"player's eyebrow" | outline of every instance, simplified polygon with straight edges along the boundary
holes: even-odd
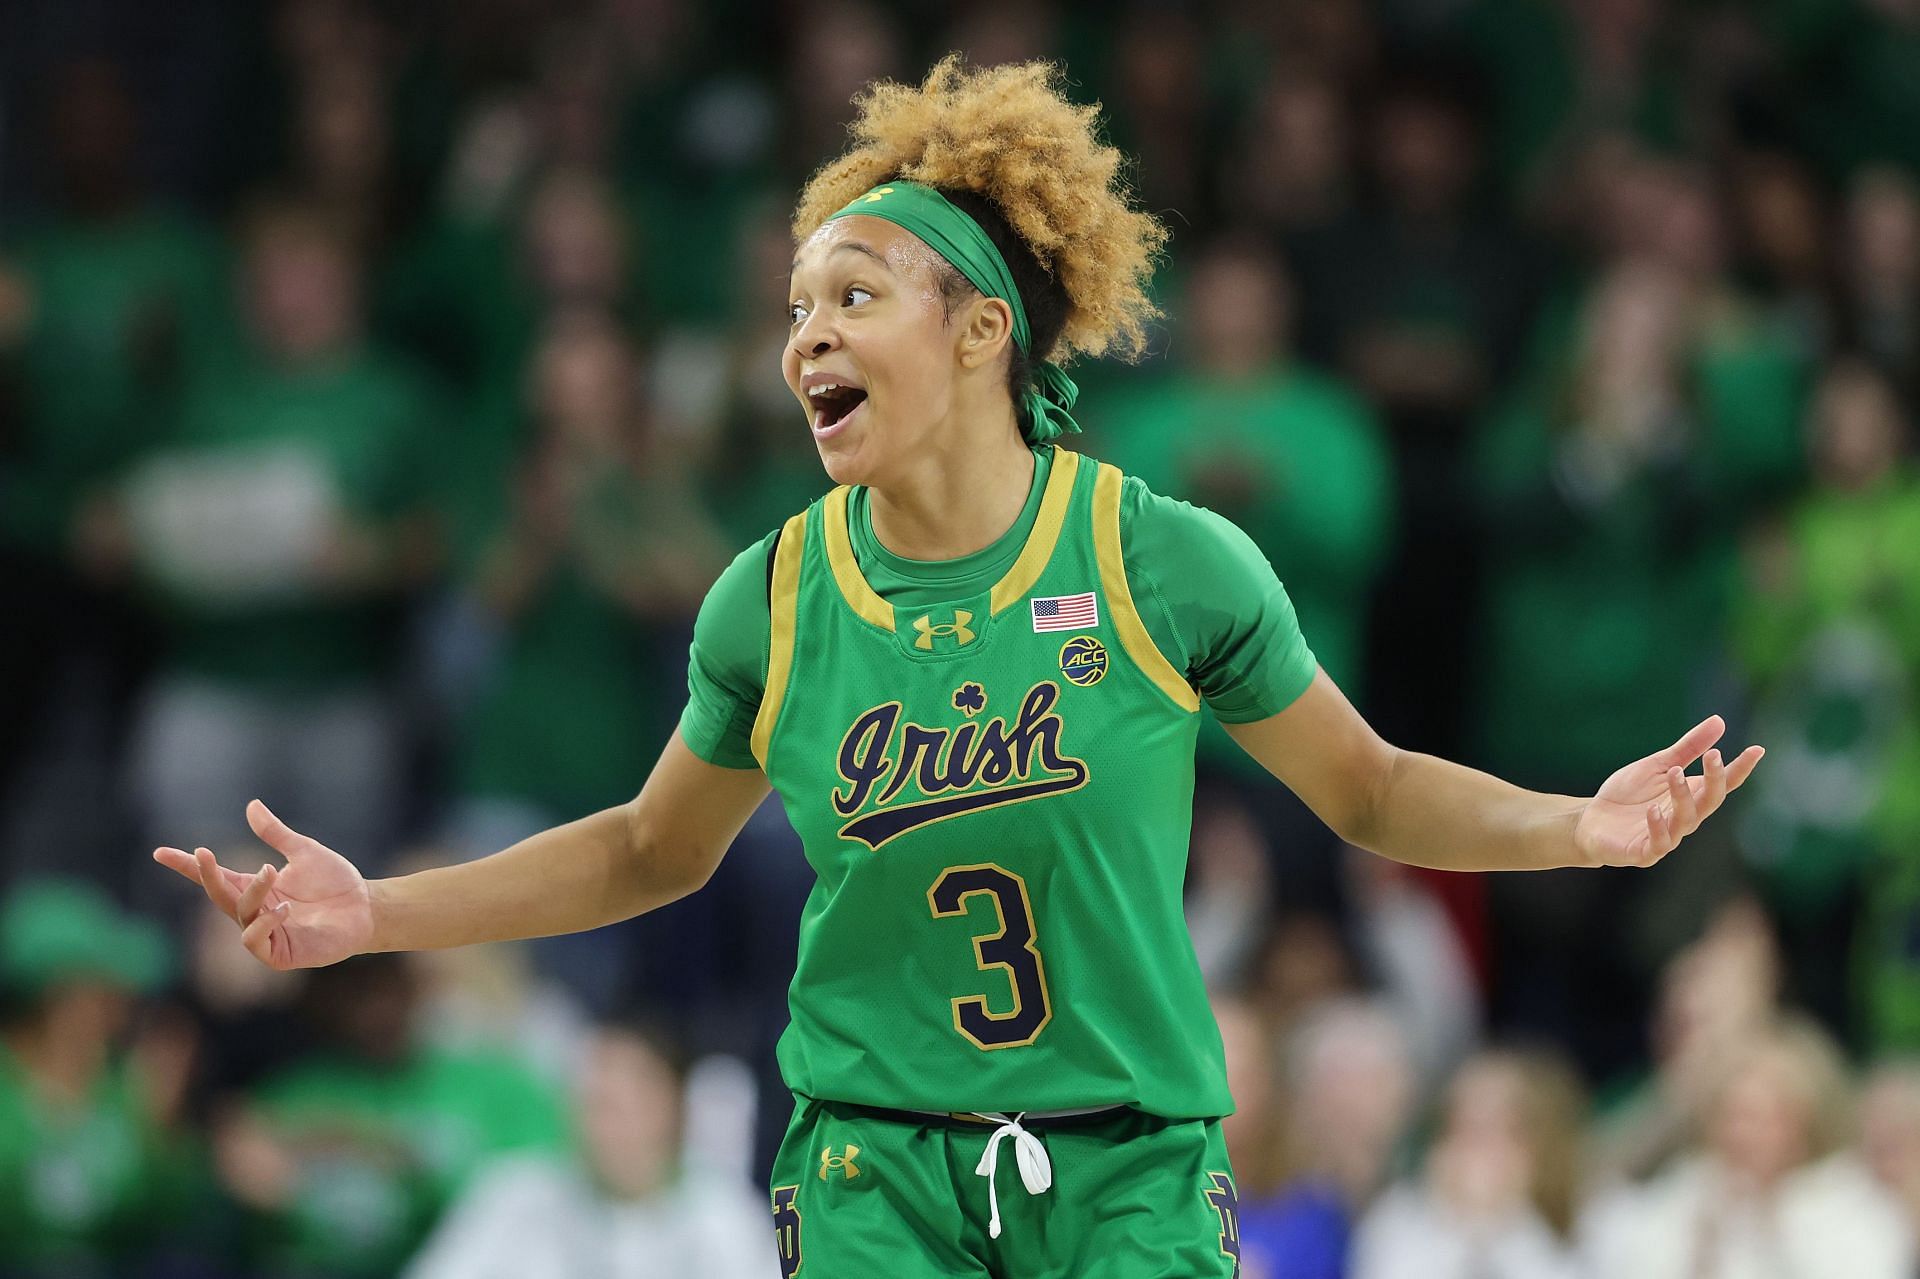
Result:
[[[843,251],[851,251],[863,254],[871,258],[891,273],[891,268],[884,257],[869,246],[856,241],[841,241],[829,250],[828,257]],[[797,256],[793,261],[790,271],[797,271],[800,266],[800,260]]]

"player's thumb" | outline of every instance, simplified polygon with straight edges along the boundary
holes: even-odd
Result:
[[[308,840],[291,829],[280,819],[259,799],[253,799],[247,806],[246,814],[250,827],[258,837],[284,856],[291,858],[297,854],[307,851]]]

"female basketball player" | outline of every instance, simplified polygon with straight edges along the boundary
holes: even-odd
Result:
[[[774,1170],[772,1209],[785,1275],[1143,1279],[1237,1274],[1236,1196],[1218,1119],[1230,1109],[1220,1044],[1180,912],[1198,711],[1204,699],[1246,748],[1347,840],[1404,862],[1460,870],[1651,864],[1667,854],[1748,777],[1761,750],[1722,761],[1718,717],[1616,773],[1590,798],[1537,794],[1380,740],[1315,664],[1275,573],[1238,529],[1061,446],[1077,392],[1056,362],[1073,354],[1137,353],[1152,308],[1142,290],[1165,232],[1116,185],[1119,154],[1095,141],[1094,112],[1065,102],[1044,63],[969,72],[948,58],[918,87],[879,85],[861,99],[854,149],[818,172],[799,198],[785,373],[836,489],[739,557],[713,587],[697,622],[686,714],[637,798],[474,863],[367,883],[347,860],[251,804],[251,827],[287,861],[248,878],[220,867],[209,850],[155,852],[239,922],[246,947],[276,969],[328,964],[361,951],[439,947],[582,930],[635,916],[699,888],[772,783],[819,877],[804,916],[781,1065],[798,1103]],[[1027,1193],[997,1195],[1004,1143]]]

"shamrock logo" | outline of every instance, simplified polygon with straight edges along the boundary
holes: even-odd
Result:
[[[953,695],[952,702],[954,707],[960,710],[970,719],[985,709],[987,699],[981,684],[969,682],[962,685]]]

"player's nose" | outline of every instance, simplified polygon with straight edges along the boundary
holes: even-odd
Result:
[[[833,349],[838,343],[838,336],[830,321],[816,312],[809,315],[794,332],[791,342],[793,352],[803,360],[816,358],[820,355]]]

